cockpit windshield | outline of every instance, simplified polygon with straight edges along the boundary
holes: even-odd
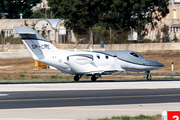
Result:
[[[139,57],[135,52],[131,52],[130,54],[135,57]]]
[[[134,52],[129,53],[133,56],[138,58],[140,57],[144,58],[140,55],[141,54]]]
[[[143,58],[144,58],[141,54],[137,53],[138,55],[139,56]]]

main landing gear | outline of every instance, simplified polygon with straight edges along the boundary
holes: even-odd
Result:
[[[74,77],[74,81],[79,81],[80,77],[79,75],[75,75]]]
[[[79,79],[83,76],[81,75],[75,75],[74,77],[74,81],[79,81]],[[97,75],[92,75],[91,80],[92,81],[96,81],[98,77],[95,76]]]
[[[146,76],[147,80],[151,80],[152,76],[151,78],[150,71],[147,71],[147,78]]]
[[[92,75],[91,80],[92,81],[96,81],[97,79],[98,78],[94,75]]]

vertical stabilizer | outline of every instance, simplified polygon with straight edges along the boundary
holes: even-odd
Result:
[[[52,53],[58,50],[58,49],[43,37],[41,35],[31,28],[24,26],[18,26],[14,27],[15,31],[20,35],[20,37],[24,43],[28,48],[32,54],[34,59],[38,60],[46,58],[45,57],[45,55]]]

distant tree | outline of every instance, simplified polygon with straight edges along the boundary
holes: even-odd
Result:
[[[24,18],[28,18],[33,14],[32,9],[33,6],[36,6],[36,4],[41,2],[41,0],[0,0],[1,2],[0,1],[1,6],[0,8],[0,12],[7,13],[10,15],[7,15],[7,18],[19,18],[19,14],[22,13]]]
[[[5,31],[3,30],[1,30],[1,35],[0,33],[1,41],[5,36]],[[0,42],[3,43],[3,42],[4,41]]]
[[[24,20],[24,25],[26,26],[30,25],[29,24],[28,25],[26,20]]]
[[[3,9],[4,1],[5,0],[0,0],[0,18],[1,20],[4,15],[2,14],[4,13],[2,7]]]
[[[12,35],[5,38],[5,43],[14,44],[23,44],[23,42],[20,37],[18,37],[14,38],[14,35]]]
[[[94,33],[94,38],[95,38],[94,42],[95,44],[99,44],[101,40],[105,41],[105,38],[104,37],[108,35],[110,34],[108,34],[109,30],[107,30],[105,25],[101,24],[96,24],[98,25],[95,25],[93,29]]]
[[[51,9],[41,8],[43,9],[39,9],[32,12],[34,13],[29,17],[32,18],[53,18],[54,17],[52,11],[49,10]],[[46,16],[45,14],[46,12]]]
[[[34,22],[30,25],[32,25],[32,29],[36,30],[35,27],[36,23]]]
[[[39,10],[35,10],[34,12],[33,10],[33,14],[29,17],[32,18],[45,18],[45,14],[43,13]]]
[[[156,42],[160,42],[161,39],[161,35],[159,29],[156,36]]]
[[[0,0],[0,7],[1,5],[0,9],[0,13],[4,12],[3,11],[2,9],[4,4],[4,0]]]
[[[161,27],[161,32],[163,33],[162,40],[162,42],[169,42],[170,41],[169,32],[168,34],[169,29],[169,26],[165,25],[164,25],[162,29]]]
[[[2,47],[2,51],[4,51],[4,47],[5,41],[4,40],[5,34],[4,30],[1,30],[1,34],[0,35]]]
[[[4,15],[3,14],[2,19],[6,19],[6,16]]]
[[[150,21],[154,26],[154,21],[156,20],[160,20],[164,17],[166,16],[169,11],[167,7],[169,4],[169,0],[48,0],[48,4],[51,8],[55,15],[56,16],[54,17],[66,19],[65,24],[66,27],[70,27],[76,33],[83,32],[89,30],[90,38],[90,43],[94,42],[93,41],[93,29],[96,24],[102,24],[100,23],[106,24],[107,28],[111,27],[113,29],[120,29],[122,34],[125,31],[130,30],[130,28],[134,28],[135,29],[141,34],[144,29],[145,24],[149,23]]]
[[[53,13],[50,9],[43,8],[38,10],[42,13],[43,13],[45,18],[54,18]],[[46,16],[45,14],[46,12]]]
[[[44,26],[43,24],[42,29],[41,35],[46,39],[46,27],[48,26]]]
[[[173,41],[178,42],[178,39],[175,32],[174,35]]]

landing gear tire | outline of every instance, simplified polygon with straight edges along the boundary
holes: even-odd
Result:
[[[92,81],[96,81],[97,79],[98,78],[94,75],[92,75],[91,80]]]
[[[74,77],[74,81],[79,81],[80,78],[79,75],[75,75]]]
[[[151,80],[152,76],[151,78],[150,71],[147,72],[147,78],[146,76],[147,80]]]

